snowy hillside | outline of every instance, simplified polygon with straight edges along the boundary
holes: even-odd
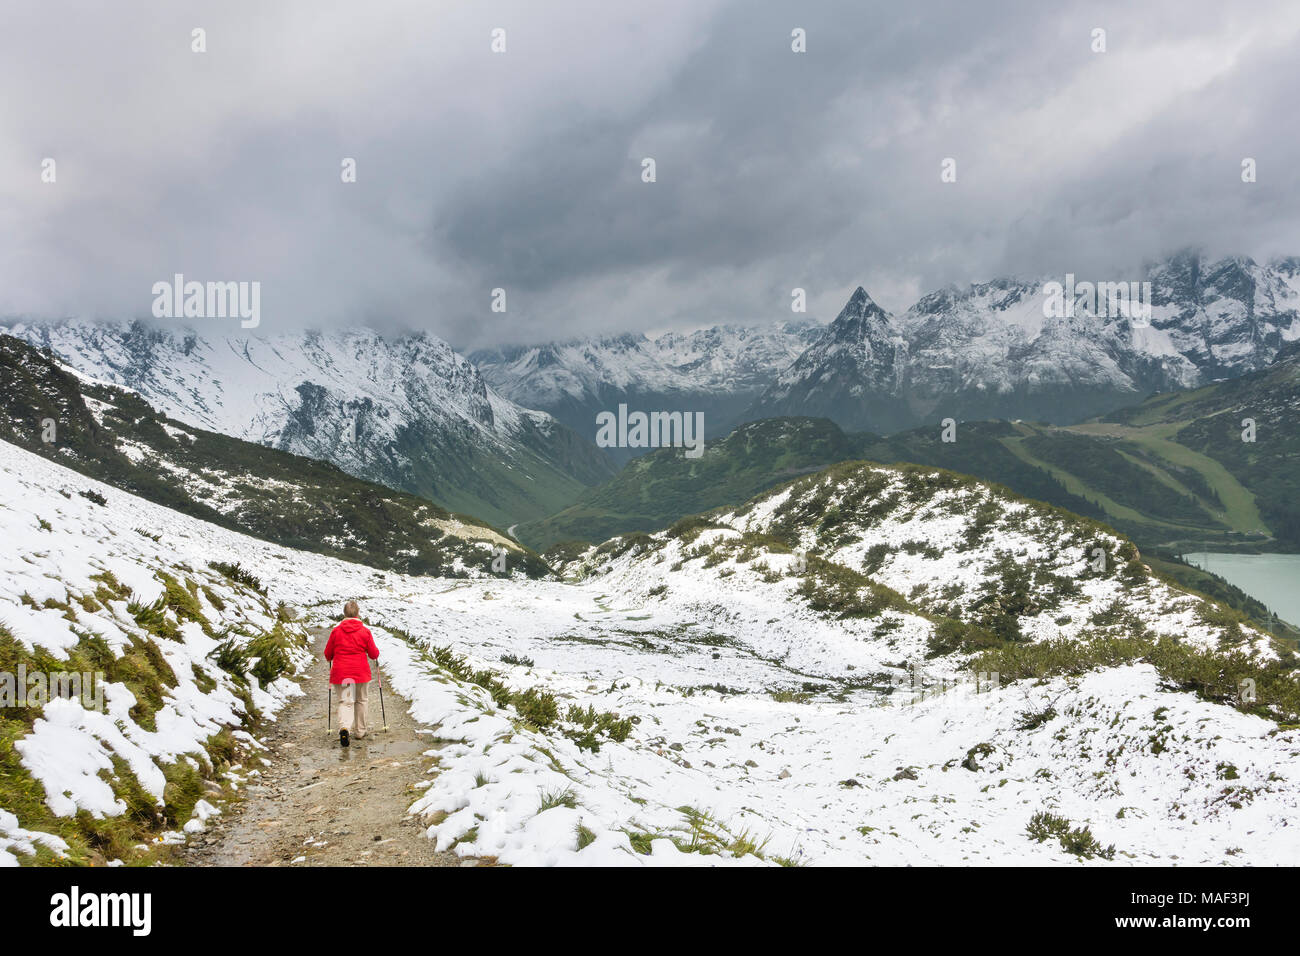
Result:
[[[566,503],[586,486],[613,473],[606,459],[547,414],[522,408],[492,390],[477,369],[440,340],[428,335],[386,337],[365,329],[259,337],[207,337],[190,330],[147,327],[142,323],[65,322],[12,325],[5,331],[38,347],[50,349],[60,360],[89,378],[129,388],[172,418],[210,430],[336,464],[348,473],[426,497],[444,506],[504,526],[524,518],[540,516]]]
[[[47,786],[37,808],[0,789],[7,857],[25,857],[37,831],[65,825],[76,801],[111,817],[118,810],[96,774],[121,753],[151,794],[156,780],[146,764],[192,749],[223,720],[238,720],[237,683],[204,663],[217,642],[189,614],[196,604],[210,631],[247,617],[252,629],[270,626],[277,601],[303,610],[305,623],[328,622],[341,596],[357,596],[377,638],[391,684],[413,701],[413,715],[448,741],[413,807],[440,847],[517,864],[874,863],[1290,863],[1300,851],[1300,735],[1263,715],[1294,706],[1294,676],[1282,674],[1265,639],[1214,608],[1148,577],[1130,546],[1076,519],[931,470],[842,467],[759,497],[748,506],[653,535],[625,536],[570,561],[568,582],[482,574],[465,581],[377,574],[362,566],[266,544],[135,499],[9,445],[0,445],[0,521],[11,547],[0,565],[0,619],[22,645],[79,649],[100,632],[114,649],[139,630],[139,607],[165,589],[160,570],[203,595],[159,614],[182,633],[153,640],[177,674],[156,712],[157,737],[140,727],[110,728],[69,702],[50,703],[25,734],[5,725],[22,769]],[[1234,708],[1199,670],[1258,676],[1259,702]],[[264,582],[269,598],[228,581],[210,563],[238,562]],[[250,757],[217,774],[228,787],[255,771]],[[109,691],[115,715],[131,708],[123,690]],[[987,672],[981,683],[956,679],[973,670]],[[1103,571],[1089,562],[1098,547],[1106,558]],[[117,590],[87,604],[100,586]],[[256,705],[274,711],[274,693]]]
[[[288,608],[276,606],[234,563],[260,563],[261,547],[248,538],[239,549],[212,547],[213,528],[136,499],[0,442],[0,585],[0,693],[8,698],[0,717],[0,867],[27,858],[91,863],[129,859],[145,863],[189,833],[201,831],[219,802],[257,775],[259,742],[247,731],[302,691],[289,679],[306,661],[303,628]],[[54,673],[77,677],[73,698],[53,697]]]

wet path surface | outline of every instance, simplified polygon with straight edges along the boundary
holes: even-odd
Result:
[[[328,664],[320,657],[328,632],[314,634],[316,659],[301,682],[306,695],[290,703],[264,740],[271,765],[263,767],[261,780],[245,789],[244,800],[224,808],[207,833],[193,838],[180,857],[190,865],[231,866],[473,866],[479,862],[436,851],[420,821],[406,813],[421,791],[415,784],[426,779],[433,759],[423,755],[436,747],[409,716],[407,702],[385,687],[384,694],[389,729],[383,732],[378,688],[371,686],[369,705],[370,734],[346,748],[341,747],[336,732],[327,736],[325,719]]]

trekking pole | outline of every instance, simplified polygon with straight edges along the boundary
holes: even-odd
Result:
[[[327,694],[327,736],[331,736],[331,726],[330,726],[332,706],[332,685],[327,684],[328,689]]]
[[[386,720],[386,712],[384,706],[382,687],[382,675],[376,662],[376,671],[378,682],[379,694],[381,706],[381,714],[383,721],[383,731],[389,730]]]

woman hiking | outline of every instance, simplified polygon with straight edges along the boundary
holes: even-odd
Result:
[[[339,736],[342,747],[348,747],[353,733],[359,739],[364,737],[367,731],[367,703],[368,687],[372,676],[368,658],[377,661],[379,654],[371,633],[359,618],[359,605],[350,599],[344,606],[344,618],[332,631],[324,651],[324,658],[331,662],[330,684],[340,687],[338,714]]]

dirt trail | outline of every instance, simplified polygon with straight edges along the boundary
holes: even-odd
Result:
[[[258,784],[246,788],[243,800],[224,808],[207,833],[193,838],[181,855],[189,865],[232,866],[331,866],[354,865],[449,866],[478,865],[480,861],[463,859],[450,852],[437,853],[419,821],[406,813],[420,792],[412,785],[425,778],[430,759],[423,754],[436,747],[409,717],[407,702],[386,686],[384,694],[389,731],[383,731],[378,690],[372,683],[369,702],[370,733],[347,748],[341,747],[336,733],[327,736],[325,718],[328,665],[321,657],[328,631],[314,632],[316,660],[301,681],[306,696],[292,700],[265,738],[269,761]]]

